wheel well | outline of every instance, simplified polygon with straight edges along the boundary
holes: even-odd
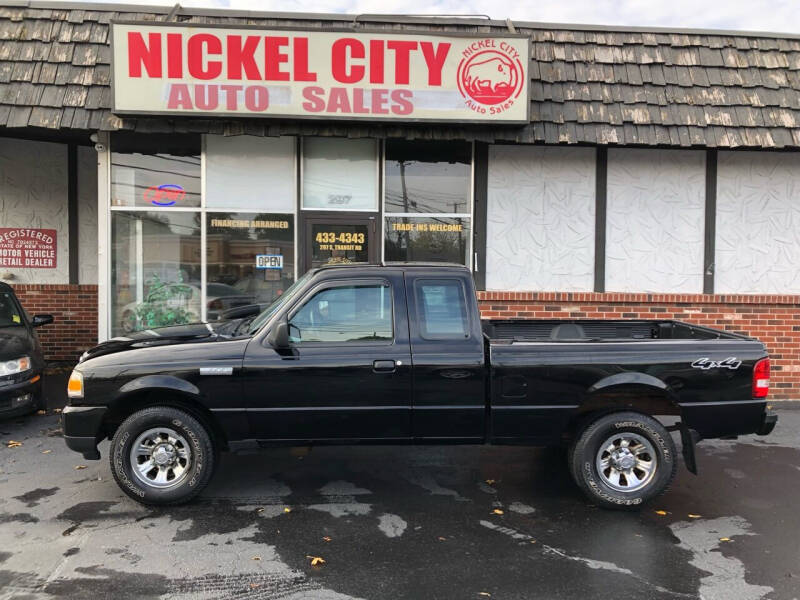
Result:
[[[150,390],[126,396],[107,412],[103,421],[104,429],[106,435],[110,440],[121,423],[132,414],[147,407],[158,406],[164,406],[183,410],[199,420],[208,430],[214,444],[219,450],[227,450],[227,439],[221,427],[210,411],[189,398],[179,393],[168,391],[156,391]]]
[[[680,408],[668,398],[666,394],[652,391],[645,392],[630,390],[616,392],[595,394],[582,403],[570,420],[565,430],[567,441],[574,439],[586,426],[598,418],[611,413],[629,411],[640,413],[654,418],[658,416],[680,416]]]

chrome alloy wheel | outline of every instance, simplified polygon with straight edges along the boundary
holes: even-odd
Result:
[[[613,489],[624,492],[631,492],[639,490],[648,485],[655,475],[657,466],[656,453],[652,444],[645,438],[637,433],[625,432],[610,437],[601,445],[596,458],[596,467],[600,476],[607,485]]]
[[[137,438],[131,448],[130,455],[130,461],[133,473],[140,482],[152,488],[165,489],[178,485],[188,476],[192,457],[190,447],[186,439],[171,428],[159,427],[144,431]]]

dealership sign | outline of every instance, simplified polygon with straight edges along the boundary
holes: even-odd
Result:
[[[113,75],[114,111],[121,114],[169,114],[382,120],[528,123],[529,102],[529,37],[514,35],[491,36],[380,32],[273,30],[171,24],[115,23],[113,27]]]
[[[57,231],[53,229],[9,228],[0,228],[0,267],[33,268],[57,268]]]

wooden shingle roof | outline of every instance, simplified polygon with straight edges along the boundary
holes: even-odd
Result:
[[[442,138],[545,143],[730,148],[800,148],[800,36],[731,32],[677,31],[514,23],[517,32],[531,35],[531,124],[521,127],[355,123],[253,119],[200,119],[185,117],[117,117],[111,113],[109,24],[111,20],[165,20],[171,8],[37,2],[5,2],[0,5],[0,128],[28,127],[79,131],[112,130],[270,135],[291,134]],[[509,24],[498,21],[366,16],[284,14],[182,9],[173,18],[180,22],[326,28],[330,26],[381,29],[507,33]]]

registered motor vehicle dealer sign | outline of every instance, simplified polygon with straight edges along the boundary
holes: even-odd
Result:
[[[527,123],[529,106],[529,37],[518,35],[472,35],[378,32],[276,30],[218,27],[186,27],[179,24],[115,23],[112,30],[114,112],[121,114],[181,114],[343,119]]]

